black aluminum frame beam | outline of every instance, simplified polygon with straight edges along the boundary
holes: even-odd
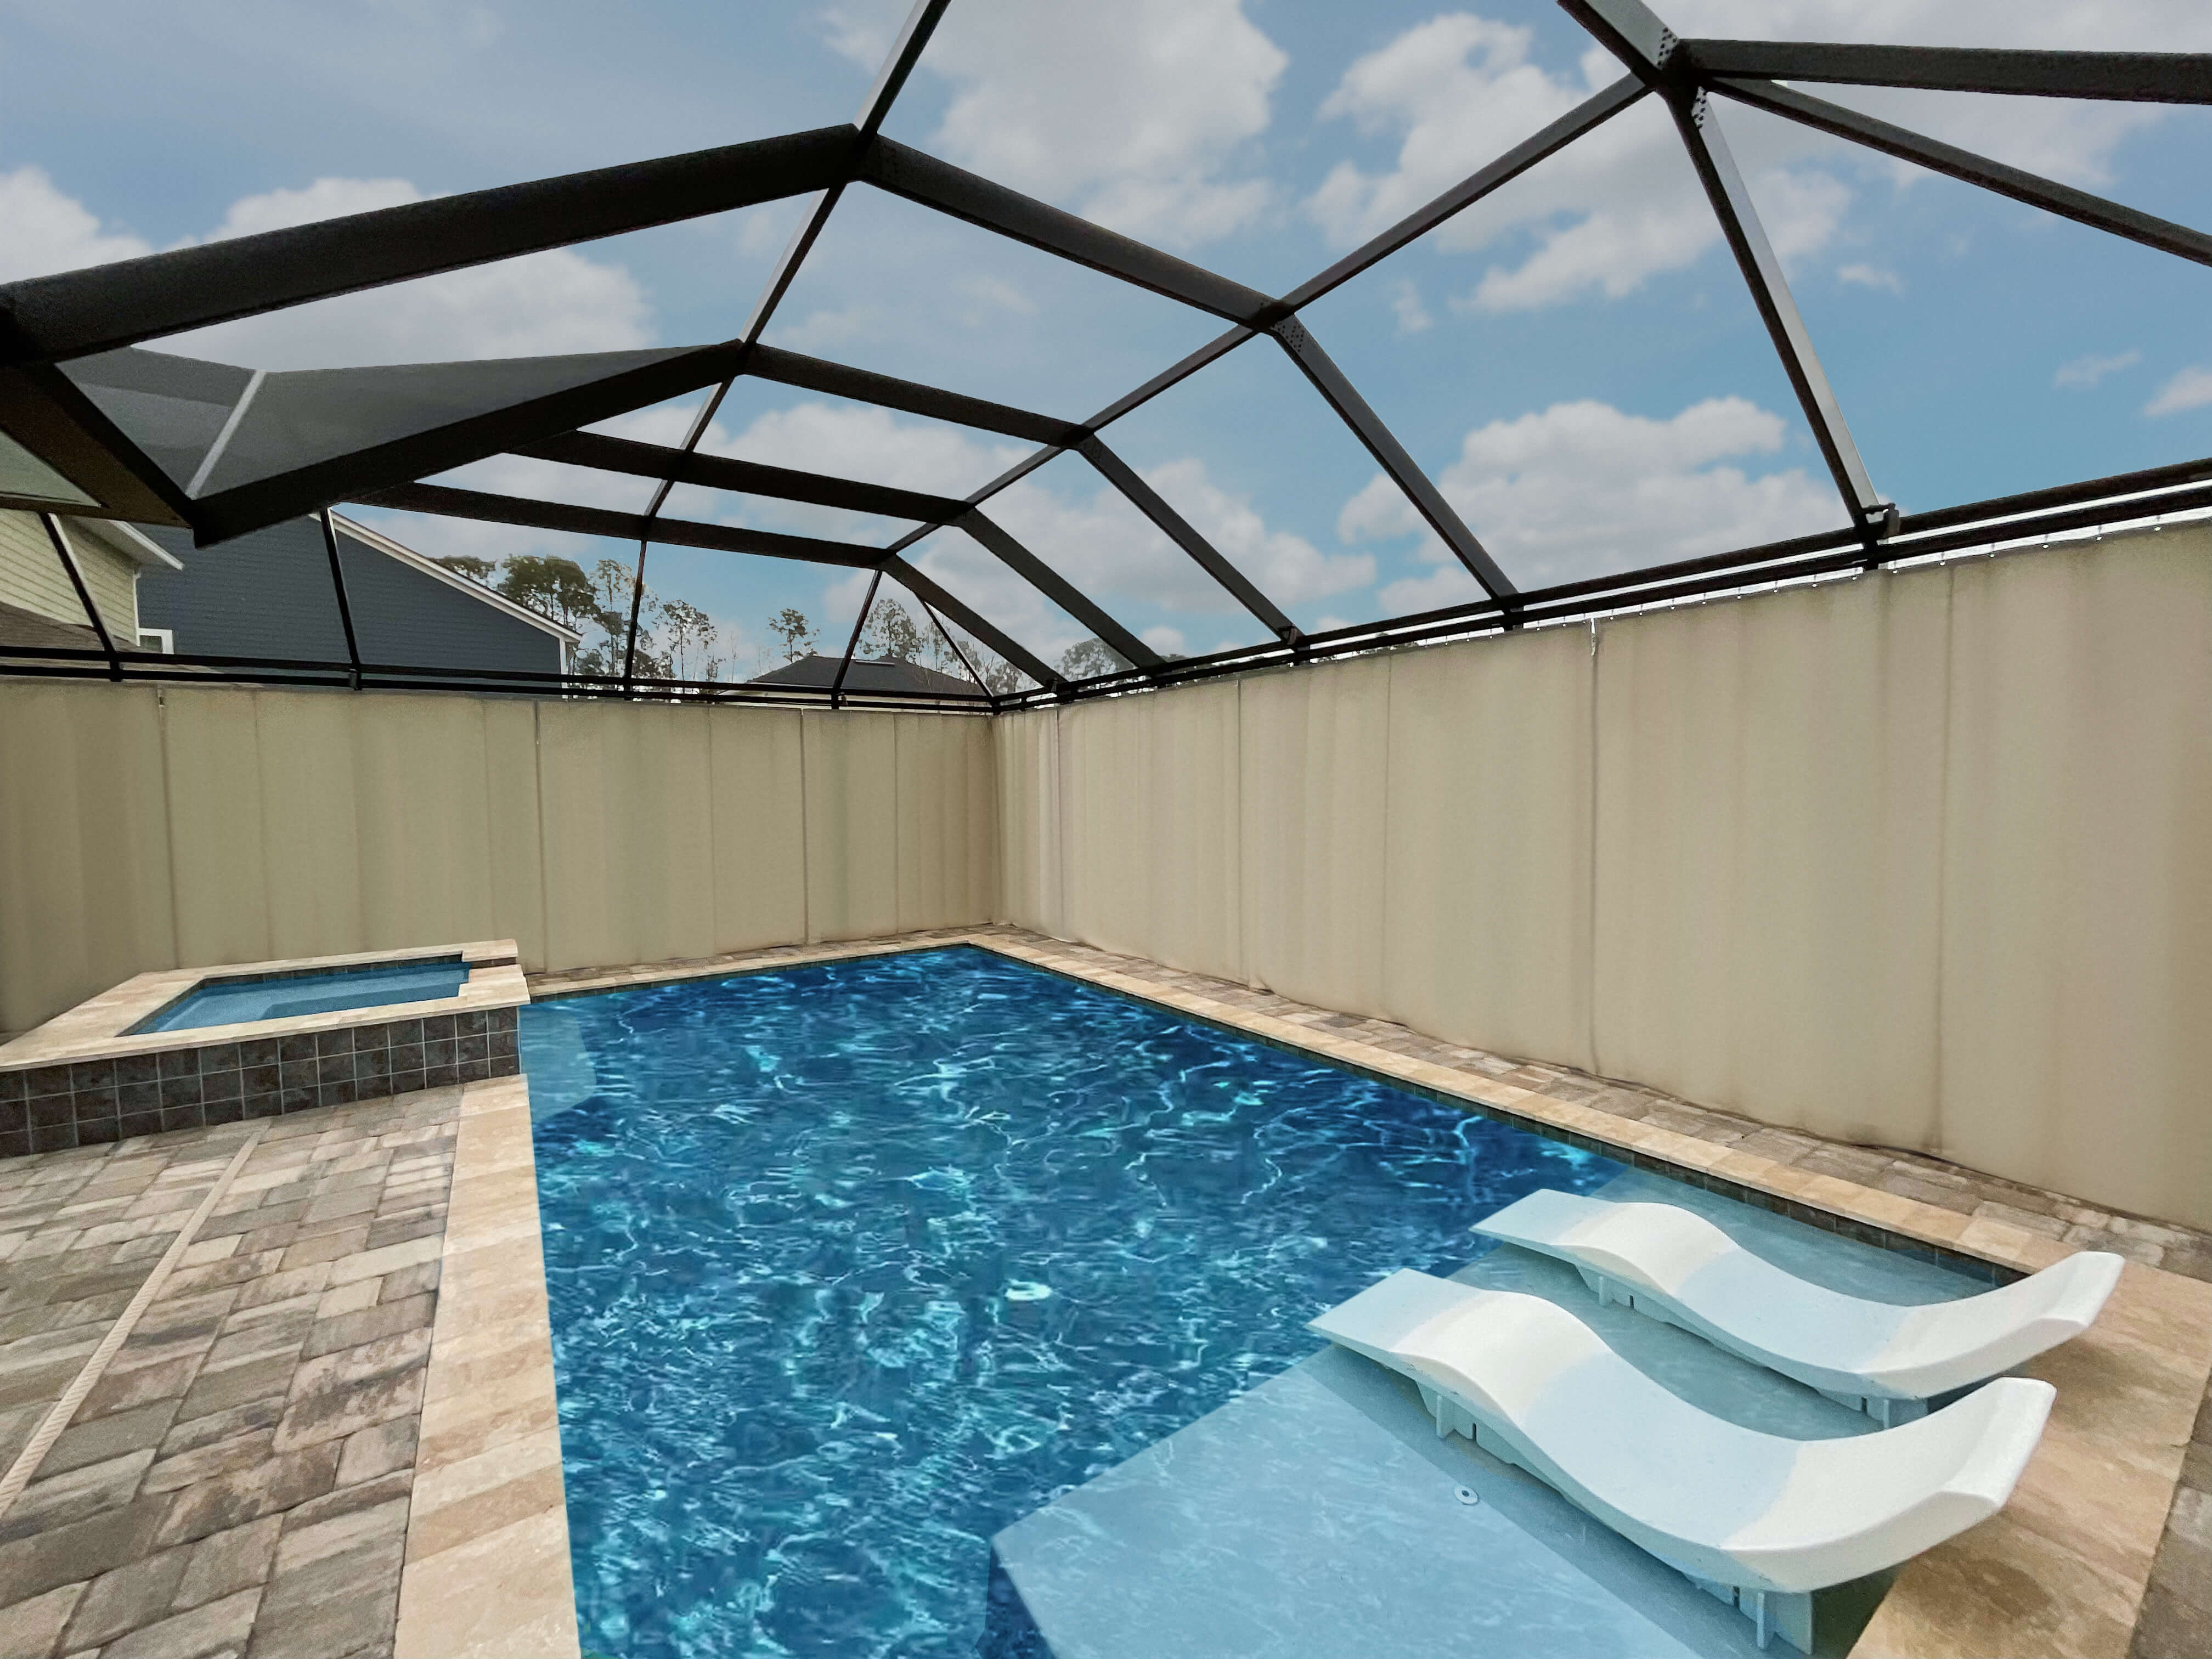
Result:
[[[893,552],[884,555],[880,567],[927,605],[939,610],[1004,659],[1051,691],[1063,692],[1066,684],[1064,677],[897,554]]]
[[[609,538],[753,554],[810,563],[873,569],[885,557],[883,550],[853,544],[695,521],[647,518],[641,514],[546,501],[441,485],[410,483],[353,498],[358,505]]]
[[[1243,605],[1250,615],[1285,642],[1296,642],[1302,632],[1230,561],[1100,438],[1094,434],[1077,447],[1077,450],[1104,478]]]
[[[515,447],[513,453],[532,458],[632,476],[844,509],[929,524],[950,524],[969,510],[969,503],[952,498],[679,449],[580,431]]]
[[[1201,310],[1252,326],[1261,326],[1281,308],[1273,297],[879,135],[860,156],[856,179],[890,193]]]
[[[1686,149],[1850,517],[1871,535],[1890,510],[1870,479],[1749,193],[1719,125],[1710,97],[1700,89],[1688,97],[1668,100]]]
[[[750,354],[744,369],[748,376],[1060,447],[1073,447],[1087,432],[1084,426],[983,399],[776,348],[759,345]]]
[[[1692,37],[1678,43],[1693,72],[1705,77],[1748,77],[1977,93],[2126,101],[2212,104],[2212,54],[2053,51],[1703,39]]]
[[[826,189],[848,178],[863,138],[853,126],[839,125],[684,155],[409,204],[0,286],[0,313],[12,310],[20,337],[0,342],[0,362],[64,360],[336,295]]]
[[[1518,591],[1486,549],[1300,320],[1287,318],[1270,329],[1271,335],[1350,428],[1423,519],[1488,593],[1503,599]]]
[[[1162,661],[1158,654],[977,507],[967,507],[955,525],[1069,615],[1091,630],[1095,636],[1135,667],[1154,668]]]
[[[1711,105],[1676,36],[1641,0],[1560,0],[1560,4],[1637,77],[1663,94],[1686,149],[1852,523],[1869,549],[1895,524],[1895,509],[1875,490]]]
[[[2212,264],[2212,236],[2018,168],[1880,119],[1767,81],[1721,78],[1711,82],[1711,89],[1747,106],[1852,142],[2087,225],[2198,263]]]
[[[38,515],[59,561],[88,618],[106,659],[109,678],[118,681],[123,677],[120,653],[96,605],[56,514],[43,510]]]

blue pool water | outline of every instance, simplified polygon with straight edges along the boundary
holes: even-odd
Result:
[[[424,962],[414,961],[277,977],[237,980],[203,985],[131,1029],[133,1034],[208,1027],[448,998],[456,995],[471,971],[459,957]]]
[[[1315,1352],[1304,1321],[1401,1265],[1450,1273],[1477,1252],[1471,1222],[1540,1185],[1589,1192],[1624,1173],[1620,1164],[964,947],[561,1000],[523,1011],[520,1048],[531,1083],[577,1600],[586,1652],[619,1656],[971,1655],[984,1622],[991,1534]]]

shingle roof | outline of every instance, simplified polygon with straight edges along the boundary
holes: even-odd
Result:
[[[916,664],[895,659],[866,659],[854,658],[842,689],[856,692],[903,692],[920,691],[981,696],[972,681],[951,676]],[[841,658],[811,653],[751,680],[748,684],[828,689],[836,683]]]

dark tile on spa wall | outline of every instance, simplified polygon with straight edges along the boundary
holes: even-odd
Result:
[[[211,1101],[203,1107],[204,1121],[210,1126],[239,1121],[244,1115],[242,1101],[234,1097],[222,1101]]]
[[[348,1028],[336,1030],[327,1030],[315,1034],[316,1054],[323,1058],[352,1054],[354,1046],[352,1031]]]
[[[300,1086],[288,1083],[279,1094],[280,1110],[286,1114],[315,1108],[320,1103],[319,1089],[314,1085]]]
[[[0,1103],[23,1101],[28,1097],[26,1071],[19,1070],[0,1071]]]
[[[317,1083],[325,1088],[343,1082],[350,1082],[356,1057],[349,1052],[325,1056],[318,1063]]]
[[[241,1103],[243,1117],[250,1120],[278,1115],[282,1109],[280,1093],[273,1090],[253,1091],[245,1095]]]
[[[452,1039],[455,1035],[454,1017],[450,1015],[423,1017],[422,1023],[423,1041],[427,1043],[433,1041]]]
[[[27,1155],[31,1150],[28,1130],[0,1130],[0,1158],[9,1158]]]
[[[33,1097],[27,1103],[28,1124],[33,1131],[73,1123],[75,1116],[72,1096],[64,1093]]]
[[[56,1065],[32,1068],[26,1074],[25,1096],[31,1098],[69,1092],[72,1087],[68,1065]]]
[[[235,1042],[210,1046],[200,1049],[200,1069],[203,1073],[237,1070],[241,1065],[240,1045]]]
[[[312,1060],[317,1057],[317,1038],[313,1033],[289,1035],[277,1040],[281,1060],[288,1064],[296,1061]]]
[[[321,1062],[311,1057],[305,1059],[286,1059],[280,1065],[279,1087],[286,1089],[302,1087],[312,1089],[319,1084]]]
[[[193,1049],[165,1050],[158,1055],[159,1076],[165,1082],[176,1078],[197,1076],[198,1070],[198,1051]]]
[[[479,1062],[488,1058],[489,1052],[489,1038],[483,1034],[461,1037],[459,1041],[457,1059],[463,1064]]]
[[[282,1067],[278,1063],[272,1061],[264,1064],[250,1064],[243,1069],[241,1074],[243,1091],[249,1094],[276,1092],[282,1085]]]
[[[465,1010],[453,1016],[456,1035],[464,1037],[486,1035],[489,1028],[486,1013],[482,1010]]]
[[[421,1043],[422,1022],[419,1018],[390,1022],[387,1027],[389,1045],[394,1047]]]
[[[58,1126],[41,1127],[34,1124],[29,1132],[32,1150],[39,1152],[73,1149],[77,1144],[74,1122]]]
[[[203,1103],[238,1100],[244,1092],[241,1073],[235,1070],[204,1073],[201,1079]]]
[[[0,1135],[19,1134],[27,1132],[29,1122],[27,1099],[17,1097],[13,1099],[0,1100]]]
[[[112,1117],[91,1121],[80,1121],[76,1126],[77,1142],[81,1146],[111,1143],[121,1139],[119,1121]]]
[[[165,1079],[160,1085],[161,1110],[165,1113],[186,1108],[197,1109],[201,1100],[201,1079],[196,1074],[192,1076]]]
[[[422,1063],[426,1068],[434,1068],[451,1066],[457,1057],[455,1041],[450,1038],[425,1040],[422,1046]]]
[[[118,1112],[118,1091],[112,1087],[79,1089],[72,1096],[75,1117],[81,1123],[89,1121],[114,1118]]]
[[[356,1085],[350,1077],[336,1081],[325,1083],[319,1091],[321,1104],[326,1106],[350,1104],[361,1097]]]
[[[424,1086],[428,1088],[448,1087],[459,1080],[455,1066],[449,1061],[444,1064],[426,1066],[424,1069]]]
[[[240,1043],[241,1067],[247,1068],[276,1065],[281,1058],[281,1045],[276,1038],[247,1040]]]
[[[423,1063],[423,1048],[420,1042],[406,1044],[395,1044],[388,1050],[390,1067],[396,1073],[410,1070],[420,1070]]]
[[[160,1075],[158,1054],[147,1053],[126,1056],[116,1060],[118,1083],[122,1085],[155,1082]]]
[[[112,1059],[72,1062],[70,1067],[71,1091],[77,1091],[112,1086],[118,1080]]]
[[[391,1091],[394,1095],[418,1091],[426,1086],[423,1070],[418,1066],[414,1067],[395,1069],[391,1075]]]
[[[165,1108],[161,1115],[161,1129],[165,1132],[203,1127],[202,1109],[196,1103],[189,1106]]]

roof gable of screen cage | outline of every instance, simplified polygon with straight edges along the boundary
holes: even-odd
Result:
[[[920,0],[850,124],[356,214],[0,286],[0,433],[14,452],[0,504],[41,511],[64,564],[70,551],[52,515],[73,513],[185,527],[203,546],[306,514],[351,504],[622,539],[645,551],[658,544],[869,571],[867,610],[884,581],[903,587],[973,675],[953,629],[995,653],[1030,683],[1009,691],[878,690],[846,684],[860,623],[831,685],[779,687],[650,678],[637,672],[635,598],[619,675],[549,677],[346,663],[133,657],[117,647],[13,651],[9,672],[140,679],[166,677],[995,711],[1119,693],[1406,644],[1524,628],[1776,582],[1818,579],[2110,522],[2212,506],[2212,459],[1902,514],[1871,478],[1717,118],[1722,104],[1744,106],[2185,259],[2212,265],[2211,236],[1803,92],[1819,83],[2075,99],[2212,105],[2212,54],[2039,51],[1680,38],[1639,0],[1560,0],[1624,71],[1618,79],[1308,280],[1278,295],[1259,291],[889,138],[881,127],[952,0]],[[1534,590],[1521,590],[1326,350],[1304,314],[1314,303],[1648,98],[1663,106],[1726,241],[1841,503],[1843,529]],[[762,336],[847,191],[878,190],[1218,318],[1214,338],[1085,419],[1067,420],[768,345]],[[805,195],[817,198],[737,333],[707,345],[521,359],[264,373],[146,349],[143,342],[388,284]],[[1115,452],[1115,422],[1231,352],[1262,342],[1280,351],[1483,593],[1472,603],[1309,632]],[[1265,630],[1265,642],[1193,657],[1164,658],[994,516],[994,497],[1052,460],[1078,456]],[[1034,452],[965,496],[926,493],[702,453],[700,441],[733,385],[747,376],[1027,442]],[[918,541],[955,528],[1095,636],[1120,666],[1083,679],[1055,669],[905,556]],[[888,516],[915,526],[884,548],[669,516],[663,509],[679,484]],[[630,476],[650,486],[643,511],[628,513],[420,481],[502,454]],[[641,443],[585,428],[702,391],[707,393],[681,444]]]

